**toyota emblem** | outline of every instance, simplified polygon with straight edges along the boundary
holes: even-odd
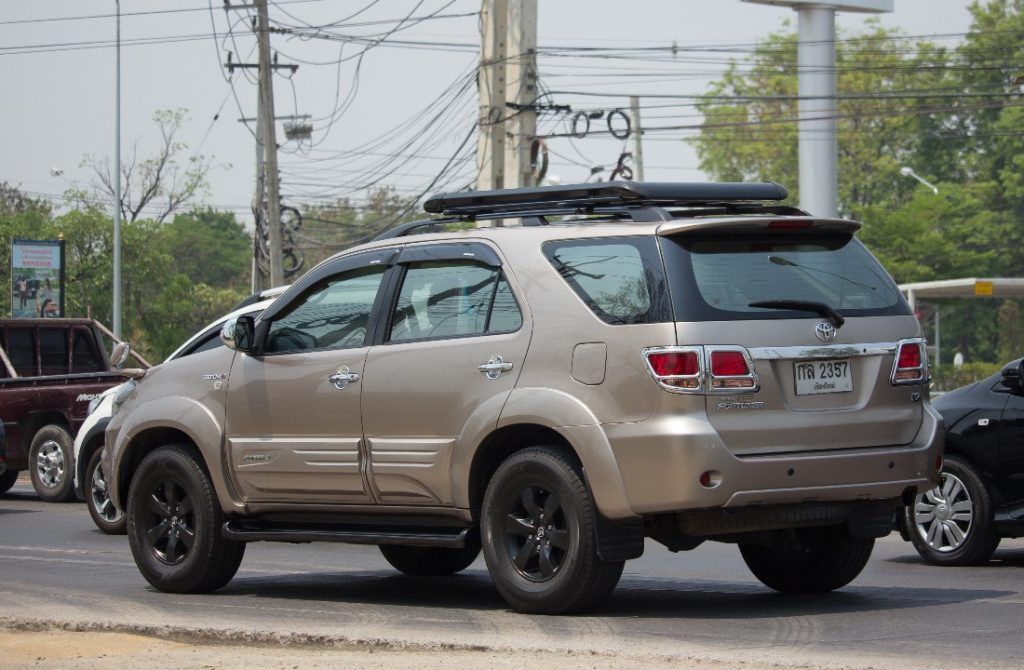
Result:
[[[835,327],[828,321],[819,323],[815,327],[815,334],[819,340],[828,343],[832,342],[836,339],[837,331]]]

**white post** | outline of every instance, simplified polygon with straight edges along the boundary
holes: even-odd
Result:
[[[828,7],[807,6],[798,8],[798,64],[799,124],[798,128],[800,204],[802,208],[819,217],[833,218],[838,216],[837,201],[837,123],[835,117],[837,113],[835,59],[835,9]]]
[[[634,137],[634,160],[636,181],[644,182],[644,172],[642,146],[642,131],[639,100],[638,96],[631,96],[630,100],[632,128],[631,130]]]
[[[935,365],[936,373],[938,373],[941,360],[940,348],[941,344],[940,335],[940,310],[938,304],[936,304],[935,311]]]

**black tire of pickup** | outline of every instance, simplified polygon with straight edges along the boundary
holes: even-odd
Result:
[[[130,547],[137,566],[146,580],[158,590],[173,593],[210,593],[226,585],[236,573],[244,554],[245,543],[227,540],[222,535],[223,516],[211,479],[189,445],[176,444],[158,448],[145,456],[132,477],[127,500],[127,531]]]
[[[39,429],[33,437],[29,453],[29,470],[34,489],[41,499],[48,502],[67,502],[75,497],[74,489],[73,438],[65,427],[55,424],[50,424]]]
[[[469,566],[480,553],[480,542],[474,533],[467,538],[464,548],[425,547],[398,545],[382,545],[378,548],[389,564],[402,573],[413,576],[447,576],[460,572]]]
[[[4,494],[11,489],[16,482],[19,474],[19,470],[7,470],[2,474],[0,474],[0,495]]]
[[[120,510],[114,508],[109,496],[106,479],[102,472],[100,465],[103,447],[94,450],[84,472],[83,486],[87,508],[94,523],[103,533],[113,535],[124,535],[126,531],[127,520],[125,514]]]
[[[515,453],[500,465],[488,484],[481,510],[481,540],[488,569],[500,594],[516,610],[532,613],[557,614],[581,611],[596,605],[613,591],[622,573],[625,561],[603,561],[597,553],[597,515],[593,498],[584,481],[579,466],[555,447],[532,447]]]
[[[740,543],[739,547],[743,558],[751,572],[766,586],[782,593],[795,594],[826,593],[843,587],[859,575],[869,560],[875,540],[851,538],[845,524],[831,526],[799,529],[795,531],[799,540],[791,545],[773,545],[769,546]]]

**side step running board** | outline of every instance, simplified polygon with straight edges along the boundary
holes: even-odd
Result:
[[[313,542],[333,542],[378,545],[401,545],[435,547],[460,548],[464,547],[470,528],[428,528],[372,529],[362,526],[326,524],[295,526],[274,525],[240,521],[227,521],[222,528],[222,534],[225,539],[247,542],[264,541],[300,543]]]

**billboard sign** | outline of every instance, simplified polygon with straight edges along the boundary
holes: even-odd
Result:
[[[64,242],[60,240],[16,240],[12,240],[11,266],[12,288],[11,313],[14,318],[55,318],[64,316]]]

